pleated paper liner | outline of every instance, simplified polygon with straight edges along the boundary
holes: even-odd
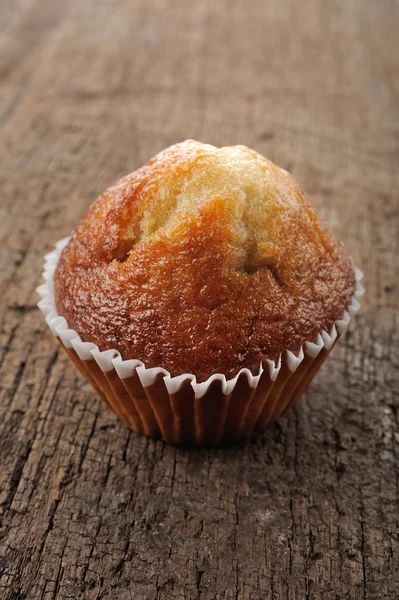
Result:
[[[338,339],[346,330],[352,318],[360,308],[359,300],[365,291],[360,282],[363,274],[355,267],[356,290],[347,309],[329,332],[321,331],[314,342],[304,342],[297,356],[288,350],[282,353],[277,363],[269,360],[259,366],[258,375],[253,375],[249,369],[242,369],[233,379],[227,380],[223,374],[212,375],[206,382],[197,383],[195,375],[187,373],[174,378],[164,368],[147,368],[140,360],[123,360],[118,351],[112,349],[101,352],[95,344],[82,341],[76,331],[69,329],[65,318],[58,315],[55,307],[53,278],[58,259],[69,238],[65,238],[57,243],[54,251],[46,255],[43,275],[44,283],[37,290],[42,299],[38,303],[52,332],[83,376],[89,380],[95,390],[122,421],[138,432],[174,444],[205,446],[218,446],[248,438],[255,432],[261,432],[295,402],[306,389]]]

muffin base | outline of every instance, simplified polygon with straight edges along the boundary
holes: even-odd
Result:
[[[287,349],[282,353],[278,362],[268,361],[259,367],[259,374],[254,376],[248,369],[242,369],[235,378],[227,381],[223,374],[212,375],[206,382],[198,384],[194,375],[187,373],[173,379],[164,368],[147,369],[141,361],[124,361],[116,350],[99,351],[95,345],[89,342],[82,342],[76,331],[69,329],[66,320],[58,315],[55,306],[53,288],[53,277],[59,256],[69,238],[57,242],[55,250],[46,256],[43,276],[45,283],[37,289],[41,299],[38,305],[44,314],[51,330],[81,374],[90,381],[94,389],[121,420],[139,433],[174,444],[201,446],[220,446],[248,438],[255,432],[261,432],[283,414],[300,396],[308,386],[338,339],[346,331],[352,317],[360,309],[359,299],[365,291],[360,282],[363,274],[355,267],[356,289],[350,304],[329,332],[322,331],[314,342],[304,342],[297,357]]]

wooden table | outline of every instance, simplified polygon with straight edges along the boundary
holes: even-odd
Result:
[[[0,427],[0,598],[5,600],[64,599],[140,600],[393,599],[399,597],[398,482],[398,295],[399,81],[399,5],[393,0],[375,2],[306,0],[235,1],[117,1],[3,0],[0,7],[1,239],[0,301],[2,305]],[[117,178],[137,168],[163,147],[189,137],[219,145],[246,143],[294,173],[364,271],[367,293],[357,322],[299,403],[263,436],[241,445],[219,450],[183,450],[140,437],[119,423],[91,391],[56,345],[35,305],[44,254],[73,228],[97,194]]]

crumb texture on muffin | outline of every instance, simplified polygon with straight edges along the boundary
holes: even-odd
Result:
[[[261,360],[276,359],[285,348],[296,352],[304,341],[312,341],[319,332],[332,326],[349,303],[355,287],[354,269],[350,258],[318,215],[291,175],[251,149],[241,146],[219,148],[189,140],[166,149],[141,168],[117,182],[95,201],[73,234],[62,254],[55,275],[55,297],[58,311],[85,341],[95,342],[101,350],[112,348],[118,349],[124,359],[140,359],[149,367],[163,367],[175,375],[192,372],[200,382],[217,372],[232,378],[243,366],[256,371]]]

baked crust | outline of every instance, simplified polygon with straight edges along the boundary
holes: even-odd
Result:
[[[312,341],[320,331],[330,329],[349,303],[355,288],[354,269],[350,258],[310,204],[293,176],[246,146],[219,148],[189,140],[166,149],[141,168],[117,182],[95,201],[63,250],[55,274],[55,294],[57,310],[85,341],[95,342],[101,350],[116,348],[124,359],[140,359],[149,367],[165,367],[173,376],[192,372],[200,382],[217,372],[232,378],[243,366],[257,372],[261,360],[276,359],[285,348],[296,352],[304,341]]]

